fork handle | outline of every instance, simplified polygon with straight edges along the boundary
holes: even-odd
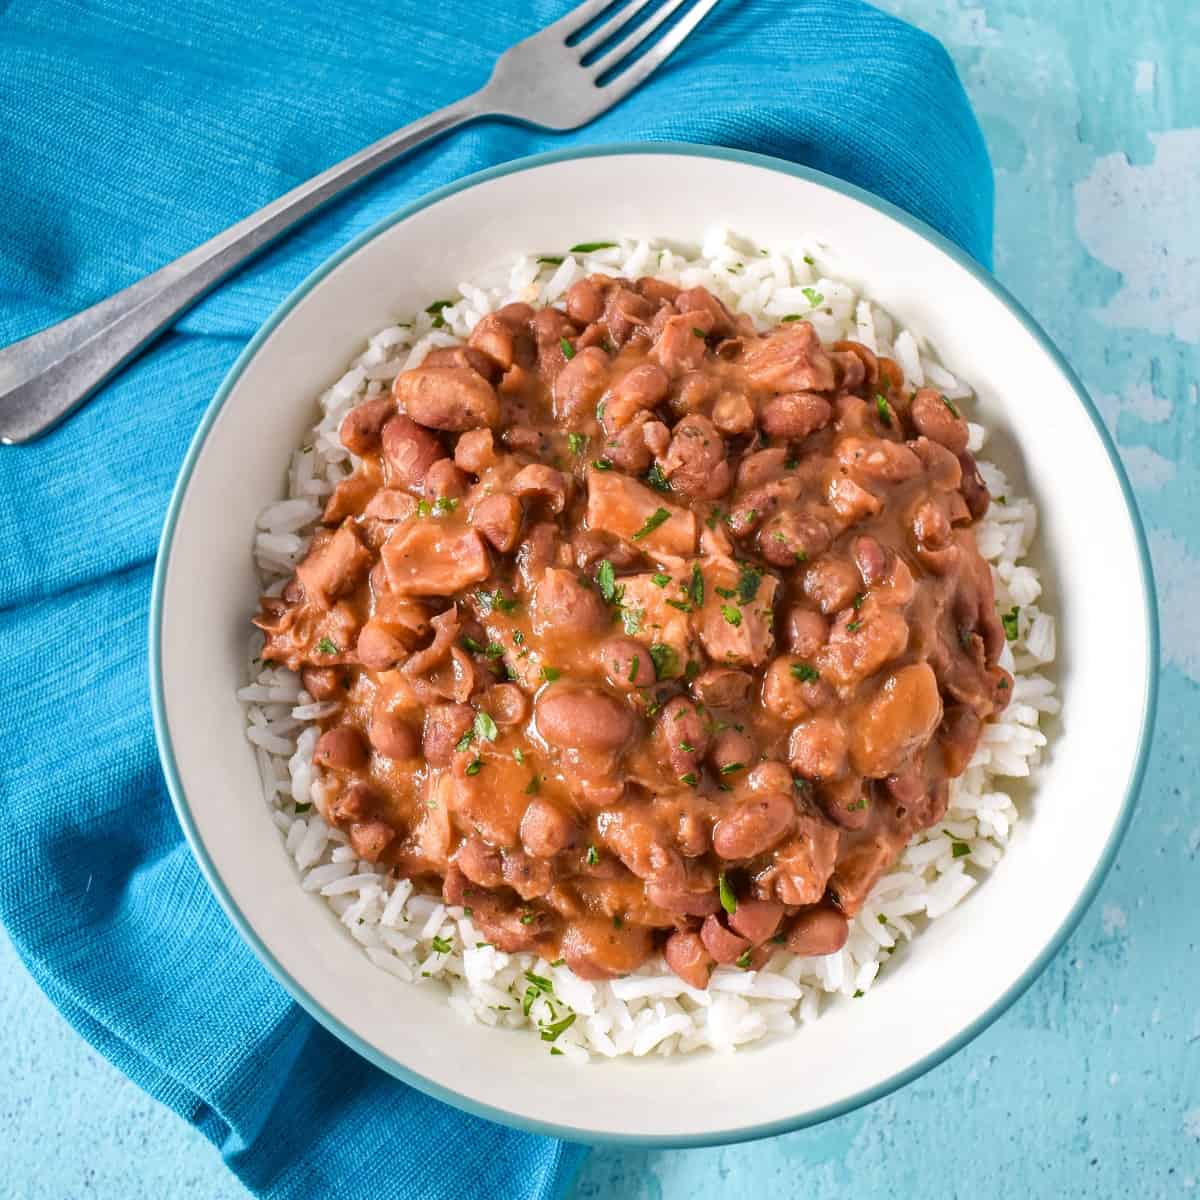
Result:
[[[477,93],[416,120],[308,180],[171,263],[80,313],[0,350],[0,444],[22,444],[45,432],[86,400],[106,379],[219,281],[266,247],[270,242],[335,196],[412,148],[488,112]]]

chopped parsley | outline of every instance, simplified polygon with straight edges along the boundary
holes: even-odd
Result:
[[[958,630],[958,638],[960,646],[965,650],[970,650],[972,643],[972,632],[967,628],[963,627]]]
[[[469,776],[477,775],[481,771],[483,764],[482,760],[477,757],[465,768],[465,774]]]
[[[680,776],[680,781],[689,787],[694,788],[698,786],[698,779],[694,772],[689,772]]]
[[[704,605],[705,595],[704,580],[700,566],[697,562],[693,567],[689,591],[691,601],[698,609]]]
[[[866,593],[858,593],[853,597],[852,606],[856,612],[861,609],[866,598]]]
[[[663,573],[657,573],[652,576],[652,582],[660,588],[665,588],[671,581],[671,576]]]
[[[691,660],[686,664],[685,671],[685,677],[690,681],[695,679],[700,673],[700,663],[695,660]]]
[[[612,464],[609,460],[602,458],[591,461],[591,466],[598,471],[607,471],[612,470]]]
[[[697,327],[693,327],[692,330],[693,335],[704,340],[707,336],[705,331]]]
[[[338,653],[338,647],[327,637],[324,636],[317,641],[316,649],[318,653],[326,655],[332,655]]]
[[[891,427],[893,423],[892,417],[888,401],[882,394],[876,394],[875,400],[877,413],[880,421],[886,427]]]
[[[806,683],[817,682],[820,678],[820,672],[815,668],[806,662],[791,664],[790,671],[793,676],[802,682]]]
[[[748,969],[751,963],[751,957],[752,951],[748,947],[734,962],[739,968]]]
[[[882,925],[886,925],[888,921],[887,917],[882,913],[878,913],[877,918],[878,922]]]
[[[616,596],[615,569],[611,561],[602,559],[597,570],[596,581],[602,597],[606,603],[613,603]]]
[[[968,844],[960,841],[954,841],[952,844],[952,858],[958,858],[970,855],[970,848]]]
[[[506,597],[499,588],[493,592],[477,591],[476,597],[485,616],[493,611],[505,613],[511,613],[515,611],[518,605],[517,600]]]
[[[427,500],[419,500],[417,506],[417,513],[419,517],[427,517],[433,512],[432,506]]]
[[[1010,611],[1001,615],[1001,621],[1007,641],[1014,641],[1018,638],[1019,629],[1018,624],[1020,611],[1019,606],[1013,606]]]
[[[823,304],[825,299],[823,295],[810,287],[806,287],[801,290],[805,297],[813,308],[816,308]]]
[[[294,807],[296,814],[300,815],[308,812],[312,807],[311,801],[308,803],[297,803]]]
[[[553,989],[552,983],[544,977],[540,976],[529,970],[524,971],[524,977],[527,981],[537,992],[544,993],[552,993]]]
[[[846,629],[848,633],[853,633],[862,627],[862,621],[852,621],[847,624]]]
[[[498,735],[498,730],[494,720],[488,713],[482,711],[477,713],[474,719],[473,728],[475,736],[483,741],[494,741]]]
[[[575,356],[576,350],[564,335],[559,340],[559,345],[564,357],[569,361]]]
[[[435,510],[439,512],[452,512],[458,507],[459,501],[457,498],[447,497],[439,497],[434,503]]]
[[[660,492],[669,492],[672,490],[669,482],[663,473],[659,465],[656,462],[650,469],[646,476],[646,481],[649,486]]]
[[[558,680],[561,676],[560,670],[552,666],[543,666],[541,670],[541,677],[548,683],[552,683]]]
[[[802,320],[801,314],[788,314],[781,318],[781,323],[790,323]]]
[[[806,264],[811,265],[815,265],[815,260],[807,254],[803,256],[803,260]]]
[[[632,683],[636,682],[637,677],[640,664],[640,656],[636,654],[632,656],[630,668],[628,674],[628,681]]]
[[[719,769],[719,773],[724,776],[734,773],[740,770],[744,769],[745,764],[741,762],[732,762],[722,765]]]
[[[599,860],[599,855],[595,846],[589,844],[587,851],[586,858],[587,865],[594,866],[598,864]]]
[[[614,915],[612,918],[612,923],[615,929],[619,929],[623,928],[624,920],[622,916],[618,915]]]
[[[673,647],[660,643],[650,645],[649,652],[654,666],[657,680],[673,676],[678,673],[677,655]]]
[[[960,418],[960,412],[952,401],[944,395],[940,395],[940,399],[945,406],[956,419]]]
[[[515,747],[513,750],[513,755],[514,759],[519,765],[523,765],[525,760],[524,754],[520,747]]]
[[[737,587],[738,600],[740,604],[746,604],[753,601],[759,590],[763,574],[761,570],[750,566],[744,566],[741,571]]]
[[[560,265],[565,261],[563,256],[548,256],[539,256],[536,260],[538,264],[549,265]]]
[[[868,806],[868,801],[866,795],[862,794],[858,799],[847,806],[847,811],[864,811]]]
[[[635,635],[641,631],[644,615],[644,610],[632,607],[622,607],[621,612],[623,626],[626,633],[631,636]]]
[[[461,737],[455,745],[456,752],[465,752],[469,747],[474,735],[473,730],[468,729]]]
[[[524,789],[525,795],[535,795],[539,792],[540,784],[539,776],[534,775]]]
[[[452,306],[456,302],[452,300],[440,300],[434,302],[425,309],[426,313],[432,316],[432,326],[439,329],[446,326],[446,322],[442,313],[444,309]]]
[[[853,998],[862,998],[865,994],[862,989],[857,989],[853,994]]]
[[[737,909],[737,900],[735,895],[728,883],[724,872],[720,872],[718,876],[718,889],[721,906],[728,914],[734,914]]]
[[[446,954],[450,952],[452,948],[452,942],[439,936],[432,937],[432,947],[435,952],[439,954]]]
[[[726,622],[735,627],[739,627],[742,623],[742,614],[740,610],[731,605],[724,604],[720,606],[720,611]]]
[[[553,1042],[575,1022],[576,1014],[572,1012],[558,1020],[540,1027],[540,1035],[542,1041]]]
[[[693,611],[692,606],[685,601],[674,599],[668,599],[664,602],[669,606],[676,609],[681,612],[685,613],[689,613]]]
[[[646,537],[670,518],[670,513],[667,509],[659,507],[645,521],[641,527],[631,535],[631,540],[640,540]]]
[[[586,435],[578,433],[570,433],[568,436],[568,443],[571,453],[575,455],[581,455],[586,447],[588,439]]]
[[[521,924],[528,925],[532,923],[535,919],[535,914],[531,912],[525,912],[519,919]]]
[[[577,253],[585,254],[616,247],[617,243],[609,241],[603,241],[599,242],[583,242],[570,247],[570,253],[574,254]]]
[[[461,638],[461,644],[470,652],[478,654],[484,653],[484,646],[471,636],[466,635]]]

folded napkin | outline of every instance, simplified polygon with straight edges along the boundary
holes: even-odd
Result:
[[[31,974],[81,1035],[148,1092],[201,1130],[251,1192],[267,1197],[532,1200],[561,1193],[585,1150],[469,1117],[401,1084],[359,1058],[294,1005],[235,934],[196,870],[165,793],[152,736],[147,691],[146,617],[153,556],[170,488],[190,436],[226,370],[262,320],[324,258],[375,221],[430,189],[487,165],[570,143],[671,138],[763,151],[809,164],[866,187],[924,218],[986,264],[991,240],[992,182],[986,150],[950,60],[936,41],[856,0],[726,0],[651,84],[589,128],[563,137],[489,121],[428,147],[320,215],[208,298],[65,425],[33,446],[0,452],[0,915]],[[565,0],[458,1],[434,7],[412,0],[195,0],[184,6],[137,0],[7,0],[0,20],[0,344],[27,334],[127,285],[343,155],[481,84],[500,50],[566,11]]]

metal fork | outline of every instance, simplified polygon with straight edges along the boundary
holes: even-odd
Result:
[[[98,304],[0,351],[0,444],[20,444],[40,435],[77,408],[108,378],[210,288],[320,206],[411,149],[465,123],[492,115],[554,130],[568,130],[586,124],[632,92],[672,54],[719,0],[668,0],[646,14],[653,0],[633,0],[609,15],[616,0],[586,0],[567,15],[506,51],[497,61],[489,82],[478,92],[419,119],[322,172],[186,254]],[[611,75],[645,46],[644,54],[620,73]],[[604,19],[581,39],[578,34],[600,16]],[[661,27],[682,10],[677,23],[660,35]]]

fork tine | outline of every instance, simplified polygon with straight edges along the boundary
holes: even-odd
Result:
[[[585,0],[562,17],[534,34],[533,37],[540,37],[552,33],[561,36],[564,40],[576,32],[612,4],[615,0]]]
[[[577,44],[574,48],[582,58],[605,41],[650,4],[653,0],[634,0],[634,3],[623,8],[590,34],[585,40]]]
[[[665,4],[653,14],[651,18],[625,36],[602,57],[589,65],[588,69],[596,78],[614,66],[630,54],[688,0],[668,0]]]
[[[717,4],[720,0],[700,0],[675,27],[643,56],[635,65],[605,86],[604,91],[611,89],[623,96],[635,89],[659,67],[665,62]],[[644,37],[639,40],[638,45],[645,41]]]

